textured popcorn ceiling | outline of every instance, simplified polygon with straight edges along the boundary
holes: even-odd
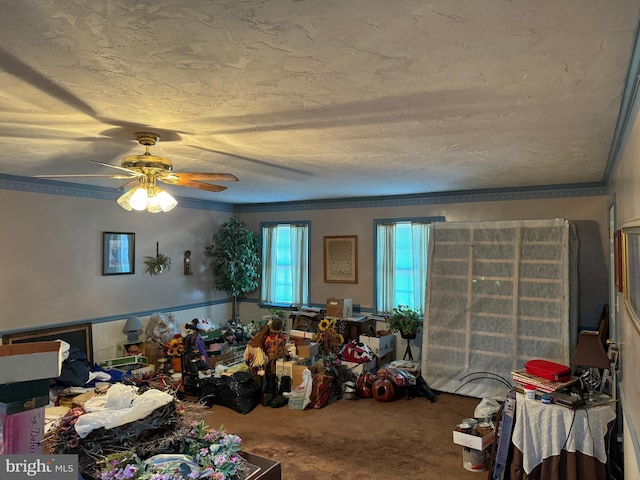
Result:
[[[591,182],[602,181],[620,103],[638,16],[637,0],[469,0],[296,0],[157,0],[153,1],[75,0],[0,1],[0,173],[25,176],[60,173],[105,174],[117,173],[88,160],[119,164],[123,155],[144,153],[132,135],[141,129],[159,133],[161,141],[151,152],[172,159],[176,171],[229,172],[241,179],[219,194],[171,186],[170,191],[178,195],[235,203],[266,202]],[[124,181],[98,178],[76,178],[69,181],[118,188]]]

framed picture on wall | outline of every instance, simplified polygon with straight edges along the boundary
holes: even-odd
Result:
[[[636,328],[640,331],[640,220],[635,220],[624,225],[622,229],[621,247],[622,255],[622,279],[625,305],[630,317],[634,323]]]
[[[351,236],[323,236],[324,258],[324,283],[350,283],[355,284],[358,282],[357,271],[357,235]]]
[[[135,274],[135,233],[107,232],[103,232],[102,245],[102,276],[113,275]]]
[[[624,282],[623,275],[623,262],[622,235],[622,231],[619,229],[614,232],[614,264],[615,285],[619,292],[623,292],[623,286]]]

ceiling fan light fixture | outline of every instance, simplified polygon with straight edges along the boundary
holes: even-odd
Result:
[[[163,212],[167,212],[171,210],[176,206],[178,202],[170,194],[165,191],[161,191],[155,196]]]
[[[135,189],[131,189],[122,195],[117,199],[117,203],[124,209],[128,211],[132,211],[132,206],[131,208],[130,201],[131,197],[135,191]]]
[[[153,185],[148,184],[144,184],[130,190],[117,199],[117,203],[123,208],[128,211],[136,210],[141,211],[145,210],[151,213],[167,212],[173,209],[178,203],[170,194]]]
[[[148,200],[146,188],[144,186],[140,186],[135,189],[132,195],[129,200],[130,206],[135,210],[141,211],[147,209]]]

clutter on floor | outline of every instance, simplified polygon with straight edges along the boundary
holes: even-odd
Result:
[[[241,451],[240,440],[189,422],[184,412],[220,405],[246,415],[259,406],[297,410],[320,409],[338,400],[362,398],[362,379],[367,379],[370,398],[383,402],[424,397],[433,402],[437,398],[420,375],[419,362],[393,361],[393,336],[387,331],[377,332],[371,327],[361,333],[362,321],[325,316],[323,311],[299,312],[298,330],[285,328],[287,318],[283,312],[273,310],[270,315],[250,329],[231,321],[219,327],[208,320],[195,319],[179,328],[173,316],[153,315],[147,328],[148,341],[118,344],[115,358],[91,365],[84,354],[68,344],[53,341],[62,351],[60,368],[55,372],[41,371],[35,375],[46,375],[44,380],[32,380],[35,389],[41,381],[42,391],[27,393],[32,401],[3,419],[5,446],[5,453],[40,453],[44,451],[54,454],[79,453],[80,471],[85,480],[125,478],[127,465],[135,464],[145,472],[164,472],[187,469],[194,475],[216,468],[227,475],[226,468],[194,457],[183,441],[194,431],[201,432],[198,443],[221,441],[234,445],[228,455],[235,455],[232,464],[249,469],[251,455]],[[40,448],[25,444],[12,451],[20,413],[31,418],[37,413],[42,425],[42,438],[32,439]],[[263,461],[263,470],[276,474],[277,468],[254,456],[256,462]],[[348,310],[349,302],[338,302],[340,308]],[[52,379],[53,389],[49,389],[48,377]],[[254,478],[281,478],[260,475]],[[7,405],[10,399],[0,398]],[[56,407],[45,408],[46,403]]]

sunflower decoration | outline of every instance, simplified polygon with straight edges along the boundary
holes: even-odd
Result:
[[[164,346],[165,354],[170,357],[180,357],[185,349],[183,338],[180,334],[176,334],[176,335],[167,342],[166,342]]]
[[[318,344],[319,348],[323,355],[328,355],[332,353],[338,355],[344,343],[344,336],[337,330],[340,330],[340,326],[337,318],[323,318],[318,325],[318,334],[317,332],[314,339]]]

